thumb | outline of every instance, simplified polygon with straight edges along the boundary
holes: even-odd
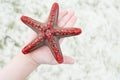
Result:
[[[72,57],[68,56],[64,56],[64,60],[63,64],[74,64],[75,62],[75,61]]]

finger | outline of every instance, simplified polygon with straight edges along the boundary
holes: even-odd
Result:
[[[64,60],[63,64],[74,64],[75,62],[75,60],[71,57],[68,56],[64,56]]]
[[[65,26],[65,25],[71,18],[74,14],[74,12],[73,11],[69,11],[67,15],[65,17],[64,15],[64,19],[63,17],[58,23],[58,26],[61,27],[61,26]]]
[[[64,16],[68,14],[68,11],[67,10],[63,10],[59,12],[58,22],[61,21],[61,20]]]
[[[71,57],[67,56],[63,56],[64,60],[65,61],[61,64],[74,64],[75,62],[75,60]],[[60,63],[56,63],[58,62],[53,58],[50,63],[52,64],[50,65],[55,65]],[[51,57],[52,57],[52,56],[51,55]],[[49,65],[49,62],[48,63]]]
[[[60,44],[63,42],[64,38],[61,38],[59,41]]]
[[[76,22],[77,18],[76,16],[72,16],[72,17],[69,21],[64,27],[66,28],[71,27],[73,27]],[[62,38],[58,41],[61,43],[62,43],[64,39]]]
[[[77,18],[76,16],[72,16],[72,18],[68,21],[70,22],[66,22],[68,23],[64,26],[65,28],[69,27],[73,27],[76,22]]]

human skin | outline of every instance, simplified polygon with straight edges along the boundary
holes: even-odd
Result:
[[[33,51],[28,54],[25,55],[21,52],[16,55],[10,62],[10,63],[7,64],[0,72],[0,80],[25,80],[26,77],[31,73],[39,66],[42,64],[58,65],[56,64],[58,64],[54,58],[50,50],[47,46],[42,46],[44,47],[41,47]],[[63,27],[67,28],[69,27],[73,27],[77,19],[73,11],[61,10],[63,11],[60,11],[58,19],[58,25],[59,27]],[[30,35],[25,42],[25,45],[32,41],[37,35],[34,31],[30,30],[29,33],[29,35]],[[74,63],[74,59],[72,57],[68,56],[63,56],[64,60],[63,64],[72,64]],[[63,39],[59,41],[61,42],[60,43],[64,40]]]

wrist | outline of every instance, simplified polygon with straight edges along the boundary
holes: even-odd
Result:
[[[31,57],[30,55],[25,55],[21,53],[18,54],[18,55],[13,58],[11,62],[2,69],[0,73],[0,80],[23,80],[36,69],[39,65],[35,62],[34,61]],[[8,77],[5,77],[6,76]]]
[[[30,66],[37,67],[40,65],[32,58],[32,56],[28,54],[23,55],[25,54],[21,53],[17,55],[19,56],[18,57],[22,59],[24,60],[22,61],[25,61],[28,65],[29,63],[29,68]]]

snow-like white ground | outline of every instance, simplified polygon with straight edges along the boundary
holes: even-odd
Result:
[[[28,77],[28,80],[120,80],[120,0],[0,0],[0,68],[2,69],[3,66],[13,58],[13,56],[17,54],[21,49],[24,44],[24,41],[28,35],[27,36],[27,31],[29,28],[24,25],[20,20],[20,16],[23,15],[31,16],[31,17],[40,21],[41,21],[46,17],[48,16],[50,9],[51,6],[53,2],[58,2],[60,6],[61,10],[62,9],[74,10],[78,19],[76,24],[75,26],[79,27],[83,30],[82,34],[76,37],[73,37],[65,39],[61,46],[64,55],[68,55],[74,57],[76,61],[76,63],[72,65],[53,65],[55,66],[47,65],[42,65],[36,70]]]

